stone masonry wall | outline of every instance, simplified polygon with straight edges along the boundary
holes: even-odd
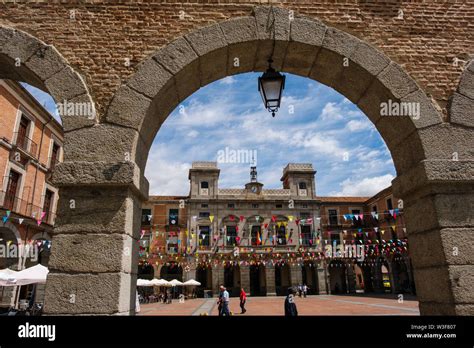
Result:
[[[136,69],[136,65],[153,52],[173,39],[197,28],[234,17],[249,15],[255,5],[272,4],[294,10],[296,14],[317,17],[327,24],[348,32],[374,45],[396,62],[402,65],[415,80],[444,107],[458,83],[464,60],[474,56],[474,7],[470,1],[417,1],[413,2],[389,1],[319,1],[297,0],[278,1],[270,0],[194,0],[180,1],[169,0],[127,1],[84,0],[56,1],[37,0],[33,1],[3,0],[0,4],[0,24],[24,30],[58,49],[75,69],[85,77],[99,111],[103,113],[117,89]],[[459,65],[453,62],[460,58]]]

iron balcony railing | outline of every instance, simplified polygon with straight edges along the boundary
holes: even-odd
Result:
[[[14,136],[15,141],[13,145],[32,156],[32,157],[36,158],[38,153],[38,145],[31,139],[21,133],[15,131]]]
[[[28,202],[28,201],[4,191],[0,191],[0,207],[3,209],[22,216],[27,218],[31,218],[45,224],[53,225],[56,217],[56,213],[52,210],[44,211],[44,208],[33,204]]]

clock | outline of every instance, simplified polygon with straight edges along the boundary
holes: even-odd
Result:
[[[258,188],[256,186],[252,186],[251,188],[251,192],[256,193],[257,193]]]

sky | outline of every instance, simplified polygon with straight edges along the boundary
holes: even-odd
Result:
[[[380,135],[367,117],[353,104],[343,96],[329,87],[307,78],[286,74],[286,82],[280,109],[273,118],[263,105],[257,86],[258,73],[246,73],[225,78],[207,85],[190,96],[175,109],[161,127],[153,143],[148,159],[145,176],[150,181],[150,195],[187,195],[189,191],[188,171],[193,161],[217,161],[220,171],[219,188],[243,188],[250,178],[250,167],[254,161],[257,167],[258,181],[264,184],[264,188],[282,188],[281,178],[283,169],[288,163],[311,163],[316,171],[316,192],[318,196],[370,196],[389,186],[396,174],[390,153]],[[54,103],[48,95],[30,86],[25,86],[49,111],[57,116]]]

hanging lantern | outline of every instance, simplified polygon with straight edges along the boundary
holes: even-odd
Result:
[[[262,97],[263,102],[266,109],[271,112],[273,117],[274,117],[280,106],[282,96],[282,92],[284,88],[285,80],[285,76],[276,71],[271,65],[273,61],[272,59],[268,59],[269,66],[266,72],[262,76],[258,78],[258,89]]]

